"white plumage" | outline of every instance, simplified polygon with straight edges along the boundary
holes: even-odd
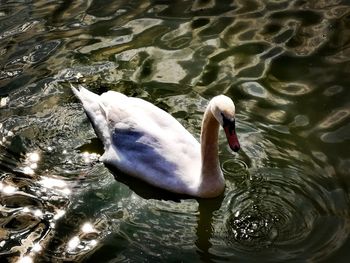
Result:
[[[201,135],[202,147],[196,139],[172,116],[149,102],[138,98],[129,97],[117,92],[109,91],[99,96],[80,86],[79,90],[72,87],[74,94],[78,97],[91,121],[98,136],[103,142],[105,151],[101,158],[104,163],[114,166],[125,173],[145,181],[150,184],[175,193],[190,195],[204,198],[217,196],[223,192],[225,183],[220,167],[217,154],[217,143],[219,124],[224,125],[227,137],[231,148],[237,151],[240,147],[234,130],[234,119],[235,109],[232,100],[222,95],[215,97],[211,100],[204,116]]]

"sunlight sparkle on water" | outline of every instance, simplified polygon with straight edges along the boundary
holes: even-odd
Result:
[[[56,220],[62,217],[66,212],[66,211],[60,209],[59,208],[54,216],[54,220]]]
[[[96,246],[98,242],[97,240],[92,240],[90,243],[91,246]]]
[[[34,173],[34,171],[31,167],[27,166],[23,168],[23,173],[29,175],[33,175]]]
[[[84,233],[89,233],[96,232],[96,231],[92,225],[93,224],[91,224],[87,222],[87,223],[84,224],[81,229]]]
[[[32,249],[33,252],[40,252],[42,250],[42,246],[38,243],[34,244],[34,245]]]
[[[8,97],[4,97],[0,99],[0,107],[4,107],[8,104],[9,100],[9,98]]]
[[[4,193],[4,194],[8,194],[9,195],[14,193],[15,191],[16,193],[17,188],[11,185],[4,185],[4,184],[0,182],[0,191]]]
[[[97,159],[101,156],[100,155],[95,153],[84,152],[82,153],[85,163],[90,163],[93,161],[99,160]]]
[[[34,215],[37,217],[42,217],[43,216],[43,212],[40,210],[38,209],[34,211]]]
[[[28,175],[32,175],[34,174],[34,170],[38,168],[38,164],[37,164],[40,159],[40,157],[39,153],[36,152],[26,153],[26,158],[25,162],[26,166],[23,169],[23,173],[27,174]]]
[[[30,209],[28,207],[24,207],[22,211],[25,213],[31,212],[30,211]]]
[[[37,163],[40,159],[40,157],[38,153],[36,152],[31,153],[27,154],[28,158],[28,162],[29,161],[32,163]]]
[[[72,192],[71,191],[68,187],[66,182],[62,180],[54,178],[51,178],[43,176],[39,183],[46,188],[55,189],[66,195],[68,195]]]
[[[80,241],[79,237],[75,236],[68,242],[67,246],[67,250],[69,250],[69,251],[73,250],[79,245]]]
[[[62,188],[66,187],[66,182],[65,182],[62,180],[53,178],[45,177],[43,176],[40,182],[39,183],[45,187],[48,188],[52,188],[56,187],[58,188]]]
[[[26,256],[21,258],[16,262],[19,263],[32,263],[33,261],[33,260],[30,256]]]

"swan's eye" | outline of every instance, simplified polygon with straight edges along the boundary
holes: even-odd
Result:
[[[223,127],[230,127],[230,126],[232,127],[233,126],[234,128],[235,124],[235,120],[234,118],[232,119],[227,118],[223,113],[221,113],[223,120]]]

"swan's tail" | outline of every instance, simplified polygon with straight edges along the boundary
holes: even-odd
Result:
[[[80,85],[76,89],[71,83],[71,88],[76,97],[83,103],[83,107],[89,118],[97,135],[102,141],[106,149],[109,145],[110,141],[110,135],[107,121],[106,117],[106,113],[101,102],[100,96],[88,90]]]

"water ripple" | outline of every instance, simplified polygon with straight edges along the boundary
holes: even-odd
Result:
[[[243,256],[248,257],[253,252],[259,255],[273,255],[274,261],[281,261],[290,260],[301,255],[312,258],[317,254],[317,258],[322,258],[324,253],[330,253],[329,249],[336,249],[339,241],[343,238],[341,232],[350,227],[348,220],[338,217],[334,217],[329,210],[332,195],[337,194],[340,199],[346,198],[344,194],[335,189],[331,192],[309,180],[305,181],[306,174],[299,174],[292,170],[271,169],[265,170],[249,170],[250,177],[246,179],[246,188],[239,190],[231,190],[226,197],[228,200],[223,227],[220,231],[223,239],[230,243],[233,250],[230,257],[234,258]],[[334,222],[334,228],[332,232],[323,232],[316,235],[315,232],[325,227],[330,222]],[[334,244],[329,246],[327,251],[323,251],[323,243]],[[288,247],[289,255],[282,252]],[[341,207],[335,209],[336,204],[332,205],[336,211]],[[323,242],[318,242],[321,235]],[[306,255],[303,251],[308,251]]]

